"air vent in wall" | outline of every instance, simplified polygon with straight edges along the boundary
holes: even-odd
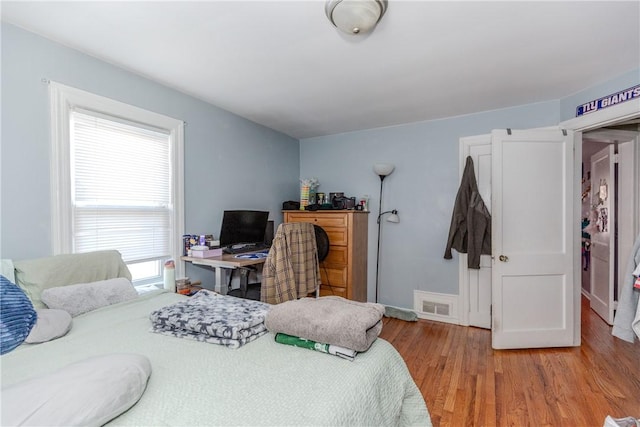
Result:
[[[428,301],[422,301],[422,312],[433,314],[445,316],[450,316],[450,305],[446,304]]]
[[[458,295],[428,292],[415,289],[414,292],[414,302],[413,306],[415,311],[419,318],[455,324],[459,324],[458,303]]]

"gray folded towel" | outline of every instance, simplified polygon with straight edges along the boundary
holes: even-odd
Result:
[[[341,297],[328,296],[317,298],[305,298],[289,301],[273,306],[266,315],[265,326],[271,333],[282,333],[324,343],[335,345],[362,352],[367,350],[382,331],[382,320],[385,310],[383,305],[375,303],[364,303],[348,300]]]

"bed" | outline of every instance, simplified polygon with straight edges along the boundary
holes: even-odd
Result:
[[[154,310],[184,300],[185,296],[159,290],[143,294],[134,299],[108,306],[74,317],[72,329],[63,337],[40,344],[24,344],[2,356],[2,388],[36,376],[49,374],[67,365],[93,356],[116,353],[133,353],[145,355],[151,362],[152,371],[143,395],[135,405],[107,423],[114,426],[137,425],[171,426],[200,425],[350,425],[384,426],[399,425],[431,425],[425,402],[399,353],[386,341],[377,338],[368,351],[361,353],[352,361],[302,348],[276,343],[273,334],[269,333],[237,349],[152,333],[149,315]]]

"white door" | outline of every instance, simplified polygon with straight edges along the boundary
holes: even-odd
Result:
[[[634,242],[640,228],[640,215],[637,214],[638,198],[640,191],[640,171],[638,159],[640,152],[640,139],[635,135],[630,141],[618,143],[618,153],[617,157],[618,171],[617,186],[618,190],[616,223],[618,230],[617,244],[618,266],[618,278],[624,277],[628,261],[631,255]],[[618,301],[622,286],[618,286],[618,294],[613,297]]]
[[[591,204],[594,211],[591,215],[591,221],[596,220],[596,227],[591,227],[591,280],[590,303],[591,308],[611,326],[613,322],[614,311],[615,249],[615,205],[614,201],[615,179],[614,173],[615,145],[611,144],[591,157]]]
[[[468,269],[467,254],[460,254],[459,260],[460,282],[460,297],[469,302],[461,304],[467,311],[467,325],[489,329],[491,328],[491,255],[480,255],[480,269]],[[491,211],[491,135],[481,135],[470,137],[460,138],[460,177],[462,178],[467,156],[471,157],[473,161],[475,174],[480,195],[487,208]]]
[[[574,227],[577,228],[574,217],[574,144],[573,133],[557,130],[528,130],[508,132],[504,130],[492,131],[492,250],[493,254],[492,279],[492,300],[493,306],[492,347],[498,349],[571,346],[575,345],[574,332],[575,323],[574,270]]]

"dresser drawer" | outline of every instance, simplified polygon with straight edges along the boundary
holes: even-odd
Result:
[[[331,286],[346,287],[348,282],[347,275],[347,266],[342,267],[338,266],[327,265],[324,261],[320,266],[320,271],[321,283],[330,285]]]
[[[321,226],[327,234],[329,241],[331,246],[337,245],[338,246],[348,246],[348,232],[347,228],[341,228],[329,227]]]
[[[346,288],[342,287],[333,286],[321,285],[320,290],[320,296],[339,296],[347,299],[347,295]]]
[[[325,260],[324,259],[324,264],[334,266],[338,265],[339,266],[348,266],[348,251],[346,246],[338,246],[332,245],[328,254]]]
[[[309,213],[287,213],[287,222],[309,222],[320,226],[324,228],[329,227],[342,227],[346,228],[348,224],[348,219],[346,214],[342,213],[324,213],[321,215],[315,216],[315,214]]]

